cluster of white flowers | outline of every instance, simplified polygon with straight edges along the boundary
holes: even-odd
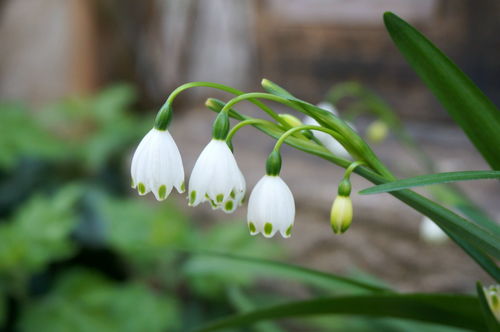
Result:
[[[230,149],[224,140],[212,139],[202,151],[195,164],[189,182],[188,205],[195,206],[208,200],[213,209],[220,209],[227,213],[233,212],[244,200],[246,188],[245,180]],[[184,192],[184,169],[179,151],[172,137],[167,130],[161,130],[153,128],[142,140],[134,153],[131,170],[132,180],[132,187],[137,189],[140,195],[144,195],[151,191],[155,196],[157,200],[163,200],[168,197],[173,187],[180,193]],[[295,207],[292,193],[284,181],[277,175],[265,175],[257,184],[251,194],[248,209],[248,226],[252,235],[260,233],[267,237],[272,237],[278,230],[282,236],[287,238],[291,235],[295,214]]]
[[[191,174],[189,182],[188,202],[191,207],[208,201],[213,209],[220,209],[227,213],[231,213],[244,202],[246,185],[244,177],[238,166],[233,154],[225,139],[229,125],[227,114],[220,113],[214,124],[214,136],[198,157]],[[172,113],[158,113],[161,125],[150,130],[140,143],[134,154],[131,167],[132,187],[137,189],[140,195],[145,195],[151,191],[159,201],[166,199],[174,187],[181,193],[185,192],[183,163],[178,148],[167,128]],[[272,237],[278,232],[285,238],[290,237],[294,222],[295,212],[295,205],[292,193],[287,185],[280,177],[281,158],[278,151],[273,151],[268,160],[266,175],[257,183],[250,196],[247,217],[248,227],[252,235],[261,234],[266,237]],[[352,219],[352,204],[349,197],[350,185],[348,183],[349,190],[335,199],[331,215],[331,224],[335,233],[343,233],[349,226]],[[316,132],[317,137],[327,149],[338,156],[350,159],[350,155],[342,145],[327,133]],[[291,115],[281,115],[293,127],[301,126],[302,122]],[[337,115],[335,108],[330,103],[320,103],[318,106]],[[318,125],[314,119],[305,117],[304,124]]]

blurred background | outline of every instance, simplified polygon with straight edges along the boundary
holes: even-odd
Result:
[[[329,213],[343,170],[312,156],[285,147],[282,176],[295,194],[297,212],[292,239],[250,237],[245,221],[246,205],[232,215],[212,211],[207,205],[188,210],[184,195],[173,194],[166,202],[158,203],[152,197],[140,198],[129,188],[129,166],[134,147],[153,124],[155,113],[173,89],[187,81],[214,81],[247,91],[259,90],[261,77],[273,80],[301,98],[316,103],[328,98],[331,88],[350,81],[374,91],[400,117],[420,149],[430,156],[437,171],[488,169],[483,160],[407,64],[389,38],[382,21],[382,13],[389,9],[414,25],[451,57],[498,106],[500,102],[500,2],[493,0],[260,0],[256,1],[200,0],[1,0],[0,5],[0,320],[1,331],[186,331],[209,320],[234,312],[326,292],[317,285],[305,285],[300,280],[233,259],[194,253],[202,250],[273,259],[395,287],[402,291],[440,291],[469,292],[476,280],[491,281],[452,241],[427,242],[419,234],[420,215],[388,195],[353,196],[355,220],[347,233],[339,237],[330,232]],[[214,114],[202,106],[208,96],[229,100],[232,96],[202,88],[189,90],[176,99],[172,133],[182,153],[187,175],[205,144],[209,141]],[[249,331],[313,331],[349,330],[422,331],[422,325],[409,325],[399,320],[333,318],[258,324]],[[275,142],[247,127],[234,139],[235,155],[251,189],[264,172],[264,160]],[[398,176],[410,176],[425,172],[425,167],[391,133],[384,141],[372,144],[376,153]],[[495,220],[500,220],[500,190],[496,181],[477,181],[458,186]],[[376,118],[369,114],[354,116],[350,99],[337,103],[339,113],[351,119],[362,135]],[[262,116],[252,105],[242,104],[237,109],[248,115]],[[369,186],[368,182],[353,176],[354,193]],[[328,293],[350,292],[341,285]],[[278,112],[294,112],[270,103]]]

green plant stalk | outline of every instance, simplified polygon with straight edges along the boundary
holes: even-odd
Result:
[[[292,318],[323,314],[340,314],[363,315],[375,317],[388,317],[408,319],[468,329],[476,331],[484,331],[485,325],[481,318],[481,314],[477,298],[465,295],[439,294],[378,294],[332,297],[287,303],[224,318],[206,325],[196,330],[200,332],[217,331],[225,328],[250,325],[258,321],[269,319]]]
[[[380,161],[366,143],[342,120],[336,117],[332,114],[313,105],[309,104],[306,106],[314,108],[314,113],[308,109],[303,107],[300,103],[306,103],[302,101],[297,102],[288,98],[268,93],[247,93],[234,98],[225,104],[221,112],[228,112],[233,106],[239,102],[250,99],[268,99],[283,104],[312,117],[321,124],[336,131],[340,134],[339,140],[349,152],[353,156],[363,160],[372,168],[381,174],[394,179],[394,177]],[[319,118],[316,113],[323,115]]]
[[[405,146],[414,153],[429,173],[434,173],[436,170],[433,162],[414,140],[412,136],[408,134],[403,124],[399,119],[391,108],[384,100],[374,93],[356,82],[348,82],[346,83],[338,84],[329,91],[327,95],[327,100],[332,102],[334,105],[339,102],[342,98],[351,97],[356,97],[361,99],[365,107],[363,108],[356,108],[358,115],[366,111],[371,111],[374,113],[389,126],[396,137]]]
[[[210,82],[190,82],[182,85],[178,87],[173,91],[171,93],[164,104],[158,112],[156,123],[163,117],[165,113],[167,113],[172,106],[174,99],[182,92],[191,88],[200,87],[205,87],[212,88],[227,92],[234,95],[238,96],[244,94],[244,92],[234,88],[222,84]],[[290,127],[288,123],[282,119],[279,115],[270,108],[261,102],[255,99],[250,99],[247,100],[254,104],[266,113],[272,118],[279,123],[288,128]]]
[[[327,93],[327,100],[335,104],[339,102],[342,98],[351,97],[359,98],[364,105],[363,111],[372,111],[388,124],[395,136],[408,150],[412,151],[428,173],[435,173],[436,169],[432,160],[407,131],[404,125],[397,116],[393,109],[378,95],[366,88],[355,82],[349,82],[336,85]],[[452,184],[430,187],[429,190],[434,197],[441,201],[452,205],[466,216],[480,225],[494,232],[498,231],[498,225],[458,187]],[[361,115],[362,109],[358,107],[357,112]]]
[[[409,190],[401,190],[403,191],[389,193],[432,219],[437,214],[439,217],[438,225],[449,235],[451,239],[465,251],[488,273],[498,282],[500,282],[500,272],[495,262],[490,258],[481,250],[476,248],[478,240],[475,238],[473,242],[474,246],[465,242],[461,239],[453,234],[441,220],[450,216],[460,219],[463,222],[468,223],[468,221],[455,214],[447,209],[420,195]],[[291,136],[284,141],[289,145],[294,147],[302,151],[315,155],[331,162],[341,167],[348,168],[351,162],[335,156],[325,148],[308,141]],[[365,167],[357,167],[354,172],[375,184],[381,184],[387,182],[385,178]],[[257,129],[278,140],[284,131],[277,126],[273,129],[259,125],[254,125]],[[223,102],[212,98],[207,101],[207,107],[216,112],[220,112],[224,104]],[[228,114],[234,118],[241,121],[251,119],[231,109]],[[429,213],[426,204],[431,204],[435,213]],[[492,242],[488,245],[491,246]]]

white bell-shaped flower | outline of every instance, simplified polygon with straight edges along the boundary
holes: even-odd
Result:
[[[330,135],[326,133],[318,131],[314,131],[314,134],[317,138],[325,147],[327,149],[335,155],[347,159],[352,159],[350,155],[346,149],[334,138]],[[317,106],[325,110],[330,112],[338,117],[338,113],[333,105],[327,102],[320,102]],[[309,116],[306,116],[303,120],[304,125],[320,125],[316,120]],[[352,124],[348,123],[350,127],[354,129]]]
[[[233,212],[242,202],[244,198],[246,187],[245,180],[230,149],[224,140],[212,139],[201,153],[196,162],[189,181],[189,205],[195,206],[202,202],[209,201],[213,209],[221,209],[227,213]]]
[[[421,221],[419,230],[421,238],[425,241],[429,243],[439,244],[447,241],[448,237],[430,218],[424,216]]]
[[[290,237],[294,221],[295,213],[295,205],[292,193],[284,181],[278,176],[265,175],[255,186],[250,196],[248,206],[248,216],[247,214],[248,226],[252,236],[261,233],[266,237],[273,237],[278,230],[284,238]]]
[[[145,195],[152,191],[157,200],[163,200],[168,197],[174,186],[180,194],[184,191],[184,171],[181,156],[173,138],[167,130],[160,130],[153,128],[147,133],[138,146],[133,157],[131,166],[132,188],[137,188],[140,195]]]

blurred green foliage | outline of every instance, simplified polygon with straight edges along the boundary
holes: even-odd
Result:
[[[202,250],[238,253],[251,256],[276,257],[281,252],[275,243],[248,236],[245,224],[237,220],[224,222],[201,232],[189,218],[169,201],[160,203],[134,197],[128,186],[128,159],[133,148],[152,124],[152,116],[138,117],[129,111],[135,100],[135,90],[128,85],[117,85],[89,98],[70,98],[37,110],[31,110],[19,103],[0,103],[0,331],[184,331],[212,318],[232,311],[235,307],[226,291],[228,285],[250,287],[255,283],[244,271],[232,269],[230,264],[220,264],[215,271],[203,268],[204,259],[192,253]]]
[[[20,326],[23,331],[40,331],[41,326],[46,331],[62,332],[67,331],[92,331],[96,332],[115,331],[164,331],[179,327],[177,304],[169,297],[155,294],[153,290],[141,283],[133,282],[122,284],[113,283],[92,271],[84,270],[71,270],[62,275],[49,295],[41,299],[31,302],[27,307],[20,320]]]
[[[89,98],[70,98],[38,110],[30,110],[21,104],[0,103],[0,331],[93,331],[188,331],[208,321],[231,313],[254,309],[312,290],[297,282],[297,272],[291,273],[285,268],[273,274],[266,264],[247,264],[244,259],[238,262],[238,256],[272,259],[283,257],[283,252],[277,242],[249,236],[246,225],[240,220],[225,220],[202,229],[175,205],[175,195],[166,202],[159,203],[149,199],[135,197],[129,187],[128,161],[133,148],[152,124],[153,115],[140,117],[130,111],[135,100],[135,90],[129,86],[119,84]],[[264,322],[241,331],[276,332],[287,330],[289,326],[298,331],[323,331],[351,329],[353,318],[331,320],[302,320],[280,324]],[[365,320],[355,325],[361,330],[371,330],[372,321]],[[266,286],[272,278],[288,279],[275,287]],[[230,260],[205,254],[209,252],[232,254]],[[406,331],[389,322],[384,326],[394,331]],[[330,286],[321,292],[336,292]],[[307,270],[299,275],[309,279]],[[338,289],[339,293],[351,292],[349,289]]]

